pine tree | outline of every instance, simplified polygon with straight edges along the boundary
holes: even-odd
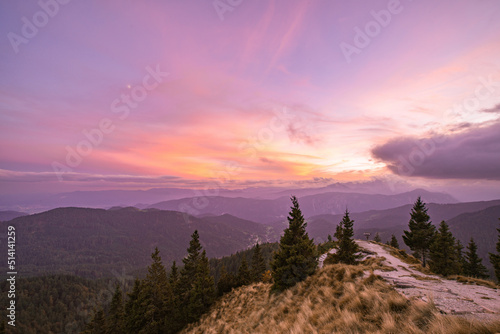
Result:
[[[280,239],[279,250],[275,253],[271,264],[274,283],[272,289],[276,291],[282,291],[305,279],[315,271],[317,266],[316,253],[316,248],[312,239],[310,239],[306,231],[307,224],[304,219],[296,196],[291,196],[292,206],[288,218],[289,226],[285,229],[284,234]]]
[[[468,276],[479,278],[488,278],[487,268],[482,264],[482,260],[477,254],[477,246],[472,237],[467,247],[467,250],[465,254],[465,268],[464,273]]]
[[[336,232],[335,230],[334,236],[337,240],[337,244],[343,237],[343,229],[344,231],[343,221],[341,221],[336,227]]]
[[[106,334],[106,318],[104,312],[102,308],[98,308],[100,309],[96,310],[92,319],[87,325],[84,331],[83,330],[83,334]]]
[[[205,250],[204,249],[198,262],[197,270],[193,287],[189,293],[189,303],[187,307],[187,322],[190,323],[197,321],[209,308],[215,300],[215,289],[213,277],[210,274],[210,270]]]
[[[236,282],[236,278],[232,273],[228,273],[224,265],[221,267],[220,278],[217,284],[217,295],[220,296],[232,290],[237,285]]]
[[[182,260],[184,265],[180,272],[180,277],[174,291],[179,304],[178,306],[179,310],[178,314],[180,317],[176,321],[179,325],[188,323],[188,306],[190,302],[191,294],[196,277],[201,257],[202,246],[199,240],[199,235],[196,229],[191,236],[191,238],[188,249],[187,248],[188,255]]]
[[[132,291],[128,295],[128,299],[125,305],[125,309],[126,317],[125,321],[126,333],[138,333],[143,328],[145,324],[145,320],[143,316],[145,310],[142,299],[144,294],[142,292],[143,288],[143,284],[141,280],[135,279]]]
[[[123,301],[122,291],[119,285],[117,283],[114,294],[111,301],[107,318],[108,320],[106,326],[107,327],[106,334],[119,334],[125,332],[125,313]]]
[[[262,254],[261,249],[258,242],[254,248],[253,256],[252,254],[251,273],[252,281],[254,281],[258,282],[262,281],[262,275],[265,273],[266,269],[266,262]]]
[[[430,259],[430,269],[434,272],[446,276],[460,274],[460,265],[456,246],[456,242],[445,221],[442,221],[430,247],[430,251],[429,255]]]
[[[247,261],[245,257],[243,257],[242,261],[239,267],[236,279],[237,285],[240,286],[248,285],[252,280],[251,274],[249,269]]]
[[[213,303],[215,296],[215,287],[213,277],[211,276],[206,253],[202,248],[199,238],[198,231],[193,232],[188,250],[188,254],[183,260],[184,266],[181,270],[175,293],[178,300],[178,311],[173,313],[178,315],[173,322],[175,324],[171,326],[173,331],[178,331],[186,324],[197,321],[202,314],[207,311],[209,306]]]
[[[178,268],[176,265],[176,261],[173,261],[173,263],[170,270],[169,278],[169,282],[172,287],[173,287],[177,284],[179,277]]]
[[[490,262],[493,266],[496,278],[499,283],[500,281],[500,228],[496,230],[498,231],[498,240],[496,244],[496,253],[498,254],[490,253],[489,252],[489,256]]]
[[[430,220],[425,203],[422,201],[420,196],[419,196],[412,209],[410,214],[411,218],[409,222],[409,231],[404,231],[403,239],[406,245],[413,251],[415,256],[421,258],[423,266],[425,267],[426,263],[427,254],[435,232],[435,228],[429,220]]]
[[[381,240],[379,233],[377,232],[374,238],[375,243],[376,242],[379,242],[380,244]]]
[[[173,293],[172,304],[172,316],[169,322],[173,332],[180,330],[183,326],[183,320],[181,305],[181,299],[178,294],[178,286],[180,279],[179,270],[174,260],[170,270],[169,277],[169,283],[171,287]]]
[[[456,242],[455,247],[458,261],[460,269],[459,272],[459,274],[464,274],[464,272],[466,265],[465,259],[463,254],[463,250],[464,248],[461,242],[457,238]]]
[[[390,246],[395,247],[393,248],[399,249],[399,244],[397,239],[395,235],[393,234],[390,241]]]
[[[191,236],[189,247],[187,250],[188,254],[183,260],[184,266],[181,271],[180,278],[180,293],[184,293],[190,289],[192,281],[196,275],[200,260],[201,256],[202,247],[199,239],[199,235],[196,229]]]
[[[354,221],[350,219],[347,208],[345,214],[342,220],[337,227],[335,235],[338,239],[337,252],[332,256],[334,262],[338,262],[352,265],[357,263],[360,257],[359,253],[359,247],[355,242],[353,238],[354,235],[353,226]]]
[[[144,281],[143,289],[141,290],[143,305],[145,305],[145,311],[143,315],[145,320],[145,326],[141,329],[147,333],[166,333],[170,332],[171,328],[166,322],[166,320],[171,318],[173,307],[173,294],[165,268],[162,263],[158,248],[155,248],[155,250],[151,256],[153,262],[148,269],[148,273]]]

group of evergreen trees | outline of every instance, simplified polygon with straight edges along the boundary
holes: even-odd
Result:
[[[486,267],[482,264],[482,260],[477,254],[477,246],[473,238],[471,238],[466,251],[463,255],[463,247],[459,240],[454,237],[445,221],[441,222],[437,231],[430,220],[425,203],[424,203],[419,196],[410,213],[409,230],[404,232],[403,239],[406,245],[413,251],[415,256],[421,258],[424,268],[429,258],[429,267],[434,272],[445,276],[454,275],[464,275],[479,278],[488,278],[488,273]]]
[[[174,261],[168,276],[157,247],[151,256],[153,262],[148,268],[148,272],[144,280],[136,279],[134,286],[126,301],[123,300],[123,293],[118,285],[107,312],[102,308],[98,309],[84,333],[176,333],[187,324],[198,320],[201,315],[206,312],[215,300],[215,287],[213,278],[210,274],[207,256],[200,243],[198,232],[194,231],[188,250],[188,255],[183,260],[184,267],[179,271]]]
[[[224,265],[221,268],[219,280],[217,284],[217,295],[220,296],[229,291],[240,286],[247,285],[254,282],[267,281],[266,271],[267,267],[266,262],[261,251],[261,246],[257,243],[253,250],[250,268],[246,259],[243,256],[239,267],[236,275],[227,271]]]
[[[498,230],[497,228],[498,236],[498,240],[496,246],[496,250],[497,254],[491,253],[489,253],[490,262],[492,263],[497,281],[499,281],[500,283],[500,227]]]
[[[145,278],[141,280],[137,279],[126,301],[118,285],[109,307],[98,309],[84,333],[176,333],[187,324],[197,321],[209,308],[219,296],[237,287],[259,281],[273,281],[272,291],[282,291],[304,280],[316,271],[318,253],[315,244],[306,231],[307,224],[301,211],[296,196],[291,196],[292,206],[287,219],[289,224],[280,240],[279,247],[273,256],[271,263],[272,272],[266,271],[266,264],[259,245],[255,245],[250,266],[243,256],[237,273],[228,272],[223,265],[216,285],[210,271],[208,259],[199,241],[199,236],[197,230],[192,234],[187,256],[183,260],[184,266],[179,270],[174,262],[168,275],[162,262],[157,248],[152,255],[152,263]],[[403,240],[422,261],[424,266],[429,262],[430,269],[438,274],[447,275],[463,274],[480,278],[487,277],[486,269],[477,254],[477,246],[472,238],[464,255],[463,246],[453,236],[446,223],[442,221],[437,232],[430,220],[425,203],[419,197],[410,212],[409,230],[404,232]],[[360,258],[359,248],[354,240],[353,221],[346,210],[344,217],[337,227],[334,235],[336,239],[336,253],[331,255],[331,261],[348,264],[356,264]],[[500,237],[497,246],[498,254],[489,254],[498,277],[500,273]],[[393,234],[389,245],[399,248],[396,238]],[[334,243],[329,235],[328,244]]]
[[[304,219],[296,197],[292,196],[292,206],[288,217],[289,227],[285,229],[284,234],[280,240],[279,249],[275,254],[272,265],[273,290],[282,291],[302,281],[315,272],[317,265],[317,252],[312,239],[310,239],[306,231],[307,224]],[[353,225],[354,221],[350,219],[348,210],[337,227],[334,236],[337,240],[335,243],[336,249],[336,253],[329,255],[329,260],[336,263],[356,264],[361,256],[359,252],[359,248],[353,238],[354,234]],[[327,245],[334,242],[329,234]]]
[[[220,277],[216,285],[210,271],[208,258],[200,243],[198,231],[194,231],[191,237],[187,255],[183,260],[183,267],[179,270],[174,260],[168,275],[163,264],[157,247],[151,256],[152,262],[144,279],[136,279],[132,290],[124,301],[122,289],[117,286],[109,306],[102,306],[95,311],[93,318],[86,327],[85,334],[138,333],[178,333],[185,325],[197,321],[209,308],[215,301],[217,297],[237,287],[266,279],[266,264],[258,244],[254,248],[252,259],[252,265],[250,269],[244,257],[236,275],[227,272],[223,266]]]

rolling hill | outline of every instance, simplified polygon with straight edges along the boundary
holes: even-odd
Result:
[[[27,213],[15,211],[0,211],[0,222],[4,221],[8,221],[18,217],[27,215]]]
[[[6,231],[6,224],[15,226],[17,239],[16,249],[17,265],[22,276],[27,276],[46,273],[62,273],[94,278],[112,276],[114,271],[120,272],[124,270],[128,272],[146,267],[150,262],[150,256],[156,245],[161,252],[164,263],[168,264],[174,260],[179,261],[185,256],[191,234],[197,229],[200,235],[200,240],[209,257],[221,257],[249,247],[256,242],[276,241],[278,235],[270,227],[228,215],[217,217],[196,218],[179,212],[155,210],[141,210],[134,208],[127,208],[111,210],[76,208],[60,208],[38,214],[20,217],[0,225]],[[2,244],[6,245],[6,234],[2,234]]]
[[[407,228],[408,223],[412,206],[410,203],[399,207],[383,210],[373,210],[362,212],[354,212],[350,214],[351,218],[355,221],[354,226],[357,238],[363,238],[363,232],[380,232],[383,241],[391,237],[390,231],[397,231],[396,236],[401,235],[403,228]],[[443,219],[449,223],[451,219],[465,213],[476,212],[500,205],[500,200],[488,201],[447,204],[441,204],[431,203],[427,204],[428,212],[433,223],[437,226]],[[308,218],[308,231],[311,236],[322,242],[327,234],[333,234],[336,226],[342,218],[342,214],[331,215],[330,213],[323,215],[319,215]]]

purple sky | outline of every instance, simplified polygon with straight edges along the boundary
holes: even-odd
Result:
[[[265,1],[236,0],[204,1],[71,1],[64,5],[53,0],[0,2],[0,194],[99,189],[143,189],[168,186],[197,187],[214,180],[226,188],[262,185],[322,185],[336,181],[394,180],[441,190],[477,193],[477,198],[500,197],[500,2],[496,0],[466,1],[317,1],[287,0]]]

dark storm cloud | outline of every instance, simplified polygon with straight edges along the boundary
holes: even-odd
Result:
[[[428,138],[412,138],[404,137],[394,139],[371,150],[374,158],[385,163],[392,172],[399,175],[446,179],[493,179],[500,180],[500,122],[492,124],[476,126],[471,126],[465,131],[445,136],[432,136]]]

